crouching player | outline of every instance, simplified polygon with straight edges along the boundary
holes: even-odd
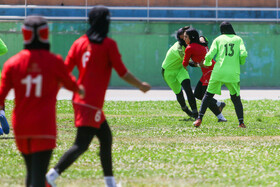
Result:
[[[86,94],[84,98],[78,97],[80,96],[74,93],[73,100],[73,104],[75,115],[75,125],[78,129],[75,141],[72,147],[62,156],[57,165],[48,172],[46,176],[48,182],[51,186],[55,186],[55,180],[64,171],[87,150],[92,140],[95,136],[98,138],[100,145],[100,158],[105,180],[106,186],[111,187],[115,187],[116,185],[113,173],[111,149],[112,149],[112,136],[110,128],[107,122],[103,111],[102,111],[105,95],[111,75],[112,69],[114,68],[120,77],[132,85],[138,88],[143,92],[149,91],[150,87],[148,83],[142,82],[135,77],[127,70],[122,61],[116,42],[106,36],[109,30],[110,16],[109,11],[106,7],[100,6],[96,6],[89,12],[89,21],[90,27],[86,34],[82,36],[74,42],[69,52],[65,62],[70,73],[76,65],[80,73],[79,74],[78,83],[84,86]]]
[[[56,123],[55,114],[56,96],[61,84],[66,88],[76,92],[84,93],[70,76],[61,57],[54,55],[49,51],[50,47],[48,39],[48,27],[47,22],[43,17],[37,16],[30,16],[25,19],[22,29],[24,41],[24,49],[9,59],[4,65],[2,75],[0,90],[0,109],[3,109],[4,101],[10,89],[14,88],[15,94],[15,104],[12,121],[16,144],[24,159],[27,171],[26,180],[26,186],[42,187],[46,185],[45,177],[52,152],[56,145]]]

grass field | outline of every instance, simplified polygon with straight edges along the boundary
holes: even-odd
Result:
[[[280,100],[243,101],[246,129],[237,128],[238,123],[231,100],[225,100],[227,105],[223,112],[224,116],[229,120],[225,123],[218,123],[216,118],[208,109],[201,127],[197,129],[192,126],[193,121],[189,121],[187,117],[180,109],[176,101],[144,101],[140,102],[106,101],[104,110],[113,133],[113,153],[114,171],[117,181],[121,181],[122,186],[252,186],[280,186]],[[86,153],[66,171],[62,175],[57,181],[58,186],[104,186],[102,172],[98,154],[98,143],[95,139]],[[0,180],[1,186],[24,186],[25,168],[21,157],[17,150],[13,138],[13,133],[0,137]],[[49,166],[54,166],[62,154],[72,145],[76,130],[73,125],[73,113],[71,101],[58,101],[57,110],[58,136],[58,143]],[[9,101],[6,106],[7,116],[10,118],[13,103]]]

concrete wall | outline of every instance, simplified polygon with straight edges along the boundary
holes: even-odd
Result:
[[[186,25],[190,25],[199,30],[200,34],[206,35],[211,43],[215,37],[219,36],[219,23],[209,23],[205,22],[201,23],[178,23],[156,22],[112,22],[109,35],[111,37],[117,41],[124,62],[129,69],[138,77],[148,82],[157,87],[167,87],[161,76],[161,64],[169,47],[175,42],[175,33],[178,28]],[[249,54],[246,64],[242,66],[241,81],[241,86],[258,87],[280,87],[279,75],[280,69],[280,54],[278,51],[280,40],[280,28],[278,24],[270,23],[239,23],[233,22],[236,33],[243,38]],[[73,41],[86,32],[87,26],[87,22],[79,22],[50,22],[50,30],[51,50],[56,53],[60,54],[65,57]],[[8,46],[9,50],[8,54],[1,56],[0,61],[1,66],[7,59],[22,49],[22,36],[20,32],[21,22],[1,22],[0,27],[0,36]],[[201,75],[201,70],[189,67],[190,74],[192,81],[192,85],[195,85]],[[115,72],[112,77],[111,86],[119,87],[120,86],[129,86],[117,76]]]

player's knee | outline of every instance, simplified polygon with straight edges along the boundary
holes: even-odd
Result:
[[[230,95],[232,102],[234,103],[240,100],[240,96],[237,96],[236,94],[234,95]]]
[[[78,155],[82,154],[88,150],[89,145],[85,144],[86,145],[77,145],[77,152],[80,154]]]

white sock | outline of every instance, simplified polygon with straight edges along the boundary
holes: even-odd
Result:
[[[114,177],[115,176],[105,176],[104,178],[106,186],[107,187],[116,187],[116,183]]]
[[[218,116],[217,114],[217,118],[222,120],[226,120],[221,112]]]
[[[52,181],[56,180],[59,176],[58,172],[53,168],[52,167],[46,175],[47,179]]]
[[[216,104],[219,108],[221,104],[221,102],[219,101],[217,101]]]

